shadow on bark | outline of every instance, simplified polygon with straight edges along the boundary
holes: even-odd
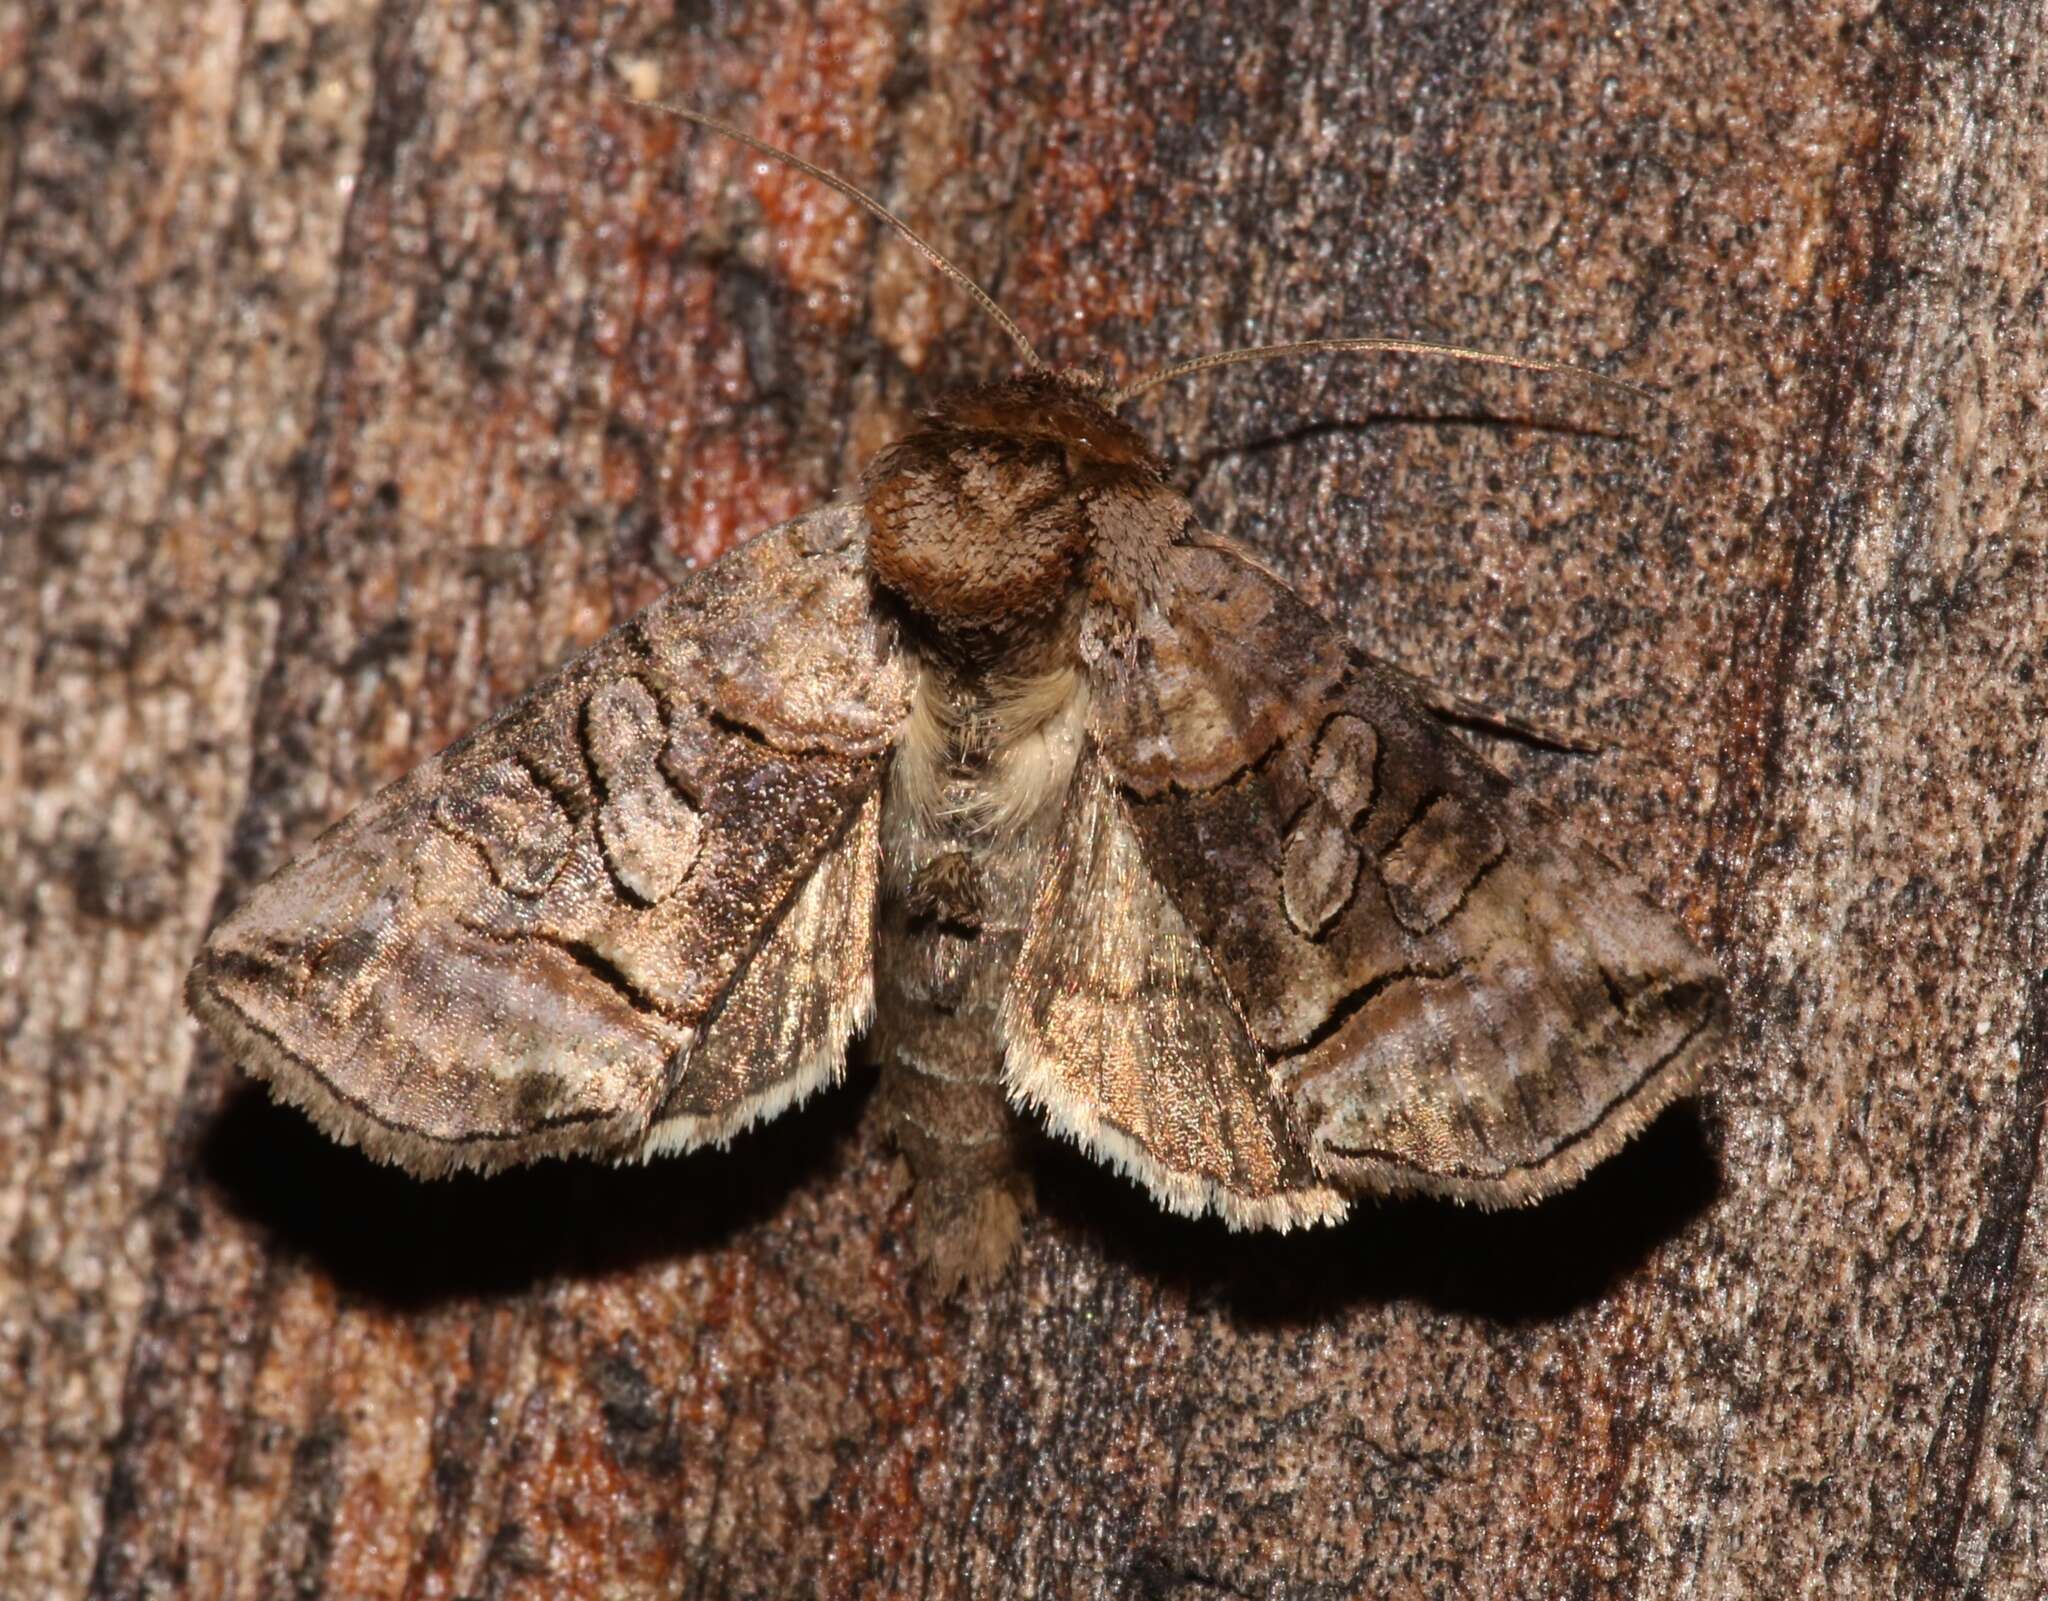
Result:
[[[828,1179],[845,1167],[867,1093],[858,1080],[741,1136],[726,1150],[710,1149],[633,1166],[611,1166],[588,1160],[554,1160],[510,1172],[420,1180],[331,1142],[295,1111],[276,1105],[257,1084],[241,1084],[206,1132],[200,1155],[202,1172],[232,1213],[267,1232],[278,1245],[314,1260],[344,1290],[403,1310],[480,1294],[518,1294],[551,1277],[606,1274],[655,1260],[714,1250],[776,1213],[794,1189]]]
[[[343,1289],[401,1309],[480,1294],[515,1294],[551,1277],[597,1274],[721,1247],[774,1215],[799,1186],[828,1183],[852,1163],[869,1080],[858,1072],[847,1086],[738,1139],[732,1147],[626,1167],[562,1160],[497,1175],[421,1181],[334,1144],[252,1084],[240,1087],[206,1133],[202,1169],[232,1211],[318,1264]],[[1572,1190],[1530,1208],[1492,1214],[1425,1199],[1361,1203],[1344,1226],[1281,1235],[1231,1232],[1214,1219],[1186,1220],[1161,1213],[1137,1187],[1049,1136],[1035,1142],[1040,1215],[1031,1225],[1201,1302],[1216,1303],[1247,1327],[1321,1323],[1355,1304],[1411,1299],[1512,1324],[1559,1317],[1597,1300],[1708,1209],[1721,1187],[1709,1128],[1697,1102],[1684,1102]]]
[[[1047,1220],[1139,1273],[1177,1285],[1192,1301],[1218,1303],[1242,1326],[1321,1325],[1355,1304],[1412,1299],[1454,1313],[1474,1314],[1512,1324],[1559,1318],[1600,1299],[1658,1248],[1700,1219],[1720,1193],[1720,1171],[1707,1116],[1695,1100],[1674,1106],[1647,1131],[1572,1189],[1531,1207],[1491,1213],[1436,1200],[1361,1201],[1345,1224],[1283,1235],[1232,1232],[1213,1219],[1192,1222],[1163,1215],[1134,1187],[1068,1148],[1045,1141],[1037,1169],[1041,1210]]]

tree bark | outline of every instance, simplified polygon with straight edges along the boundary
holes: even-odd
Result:
[[[0,1297],[0,1594],[25,1597],[1146,1596],[2036,1596],[2048,1567],[2048,967],[2041,426],[2048,381],[2048,46],[2035,5],[1552,4],[980,6],[60,5],[0,2]],[[1484,751],[1623,859],[1721,955],[1738,995],[1737,1045],[1692,1101],[1566,1198],[1508,1216],[1405,1203],[1280,1240],[1162,1217],[1128,1184],[1048,1140],[1021,1268],[996,1292],[947,1305],[919,1286],[892,1164],[855,1084],[717,1152],[625,1171],[570,1164],[424,1186],[332,1146],[248,1086],[183,1014],[179,982],[209,919],[333,820],[705,559],[845,485],[927,396],[1013,360],[966,300],[838,196],[613,97],[626,90],[715,109],[877,191],[988,286],[1053,359],[1126,373],[1228,346],[1369,331],[1584,363],[1665,398],[1437,366],[1330,360],[1201,376],[1134,406],[1211,525],[1256,542],[1372,650],[1471,697],[1604,742],[1593,759],[1490,739]]]

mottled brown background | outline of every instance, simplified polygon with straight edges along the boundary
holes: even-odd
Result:
[[[2037,4],[1610,3],[813,5],[0,0],[0,1591],[10,1597],[1207,1596],[2038,1596],[2048,1565],[2048,1034],[2041,436],[2048,371],[2048,41]],[[1586,363],[1666,390],[1669,411],[1621,408],[1575,386],[1358,362],[1194,382],[1142,406],[1210,522],[1257,541],[1379,651],[1470,694],[1613,743],[1598,759],[1488,747],[1635,868],[1726,960],[1742,1022],[1710,1089],[1568,1199],[1506,1218],[1386,1205],[1341,1231],[1272,1242],[1157,1217],[1130,1187],[1049,1146],[1022,1273],[1000,1294],[948,1311],[914,1283],[902,1208],[854,1087],[718,1153],[626,1173],[571,1166],[427,1188],[334,1149],[242,1087],[179,1007],[181,974],[211,916],[322,826],[734,538],[827,497],[924,394],[1004,364],[995,332],[837,198],[607,98],[622,84],[722,108],[887,195],[985,280],[1056,357],[1124,370],[1233,343],[1351,331],[1417,333]]]

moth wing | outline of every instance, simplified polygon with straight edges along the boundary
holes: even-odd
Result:
[[[1052,1128],[1143,1185],[1167,1209],[1191,1216],[1218,1210],[1233,1227],[1286,1227],[1341,1218],[1346,1200],[1320,1178],[1272,1085],[1264,1061],[1203,947],[1145,862],[1122,800],[1095,758],[1084,754],[1073,780],[1055,843],[1046,859],[1004,1005],[1005,1081],[1014,1101],[1041,1110]]]
[[[1091,737],[1125,804],[1140,855],[1209,959],[1265,1062],[1273,1094],[1302,1134],[1315,1172],[1345,1192],[1430,1192],[1487,1205],[1525,1202],[1574,1182],[1691,1086],[1726,1034],[1726,989],[1715,967],[1619,867],[1567,836],[1560,823],[1473,755],[1288,587],[1227,544],[1173,546],[1152,601],[1133,603],[1122,648],[1097,650]]]
[[[247,899],[208,939],[187,982],[190,1004],[248,1068],[336,1137],[419,1172],[504,1165],[564,1151],[626,1156],[714,1141],[838,1075],[849,1035],[871,1015],[880,771],[908,705],[908,677],[869,598],[856,507],[833,507],[769,530],[669,593],[467,736],[358,808]]]

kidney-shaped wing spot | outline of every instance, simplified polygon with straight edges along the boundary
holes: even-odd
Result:
[[[595,823],[604,858],[623,897],[647,906],[672,895],[695,866],[704,841],[700,812],[691,798],[675,786],[659,763],[670,740],[652,692],[636,678],[624,677],[597,687],[585,702],[583,737],[600,800]],[[678,721],[696,725],[703,718],[693,710]]]
[[[1358,885],[1362,865],[1360,851],[1328,807],[1319,802],[1311,805],[1288,833],[1283,850],[1281,879],[1282,901],[1290,924],[1305,938],[1320,939],[1344,912]]]
[[[433,822],[457,839],[470,843],[481,854],[494,881],[510,893],[531,896],[542,894],[569,858],[574,846],[573,824],[556,800],[537,784],[532,773],[516,759],[507,758],[479,770],[470,785],[438,795],[432,811]]]
[[[1141,619],[1128,657],[1096,664],[1091,735],[1123,798],[1143,860],[1210,959],[1265,1062],[1272,1086],[1325,1180],[1345,1191],[1428,1191],[1489,1205],[1525,1201],[1575,1181],[1689,1087],[1726,1034],[1725,986],[1711,963],[1623,871],[1567,836],[1558,820],[1517,794],[1280,582],[1218,544],[1172,550],[1150,606],[1124,605]],[[1179,740],[1174,719],[1189,706],[1202,711],[1189,740]],[[1186,681],[1162,694],[1153,678]]]
[[[861,558],[858,508],[836,506],[766,532],[648,608],[467,737],[364,804],[247,899],[207,940],[187,985],[191,1004],[250,1069],[337,1137],[420,1172],[499,1166],[561,1151],[633,1155],[659,1121],[670,1124],[666,1146],[721,1136],[830,1072],[869,1005],[874,857],[872,812],[884,758],[908,709],[909,682],[888,629],[876,616]],[[729,1070],[741,1037],[774,1054]],[[667,1104],[687,1084],[686,1108]]]
[[[1379,860],[1379,873],[1395,918],[1412,934],[1425,935],[1453,916],[1506,855],[1508,844],[1500,821],[1489,808],[1453,792],[1430,797]]]

